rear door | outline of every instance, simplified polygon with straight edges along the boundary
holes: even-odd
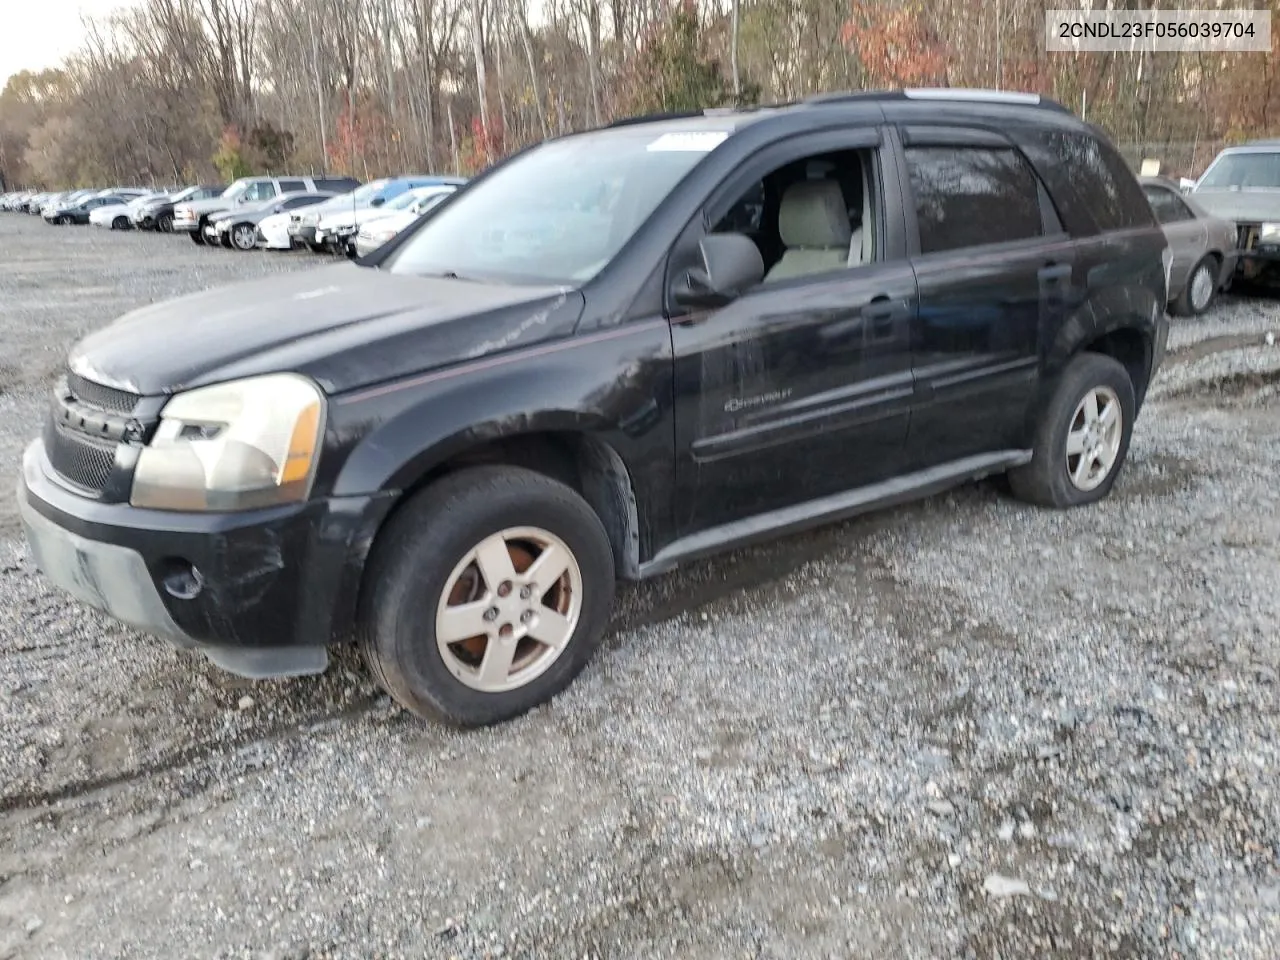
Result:
[[[944,125],[914,124],[898,128],[901,177],[908,192],[906,233],[919,292],[919,308],[910,339],[916,392],[907,447],[908,467],[919,469],[986,453],[1024,448],[1027,413],[1037,391],[1040,359],[1047,333],[1062,323],[1072,282],[1074,250],[1042,183],[1023,154],[999,132]]]

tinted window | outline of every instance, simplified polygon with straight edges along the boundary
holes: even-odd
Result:
[[[1158,221],[1162,224],[1192,219],[1193,215],[1182,200],[1171,191],[1160,187],[1152,186],[1146,186],[1144,191],[1151,206],[1155,212]]]
[[[316,180],[316,184],[318,188],[332,190],[336,192],[349,192],[353,190],[358,186],[358,182],[350,178],[321,178]]]
[[[293,209],[299,207],[313,205],[329,198],[321,195],[310,196],[293,197],[285,201],[283,205],[284,209]]]
[[[302,192],[308,189],[306,183],[300,180],[280,180],[280,190],[285,193],[291,192]]]
[[[1155,224],[1152,210],[1134,175],[1111,146],[1088,134],[1060,131],[1039,132],[1034,142],[1032,158],[1047,180],[1065,224],[1073,234],[1079,235]]]
[[[1013,149],[925,147],[906,149],[907,163],[917,211],[921,253],[927,253],[1039,237],[1043,232],[1036,177],[1024,159]]]

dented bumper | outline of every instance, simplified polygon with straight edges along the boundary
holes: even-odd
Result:
[[[378,522],[390,505],[381,496],[320,499],[296,506],[232,514],[199,514],[158,511],[98,502],[75,493],[53,478],[40,440],[26,449],[17,494],[20,515],[36,564],[57,586],[83,602],[135,628],[206,653],[215,664],[231,672],[255,678],[323,672],[327,664],[326,645],[350,629],[364,556]]]

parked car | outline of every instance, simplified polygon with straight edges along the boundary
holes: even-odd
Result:
[[[127,192],[110,191],[93,194],[84,198],[61,203],[51,208],[43,215],[49,223],[87,225],[93,212],[103,206],[119,207],[122,212],[125,201],[137,196],[139,191],[131,190]]]
[[[257,231],[258,224],[267,217],[322,203],[335,195],[330,190],[285,194],[263,204],[247,206],[229,211],[225,215],[215,214],[210,216],[212,223],[212,235],[206,232],[206,241],[242,251],[256,249],[258,236]]]
[[[414,223],[423,215],[457,190],[455,186],[438,186],[440,187],[419,188],[403,195],[382,208],[379,216],[366,220],[361,226],[354,240],[354,254],[359,257],[365,256],[397,235],[400,231]]]
[[[204,230],[210,214],[242,206],[261,203],[286,193],[326,191],[336,193],[353,190],[360,184],[350,177],[307,177],[246,177],[235,181],[219,197],[200,200],[185,200],[175,205],[173,225],[174,231],[186,231],[197,244],[204,244],[206,240]]]
[[[1280,139],[1254,141],[1222,150],[1199,178],[1185,192],[1210,214],[1233,222],[1236,226],[1236,245],[1239,251],[1236,277],[1247,281],[1280,282]]]
[[[465,181],[458,177],[420,176],[373,181],[351,192],[334,198],[328,202],[291,218],[289,229],[290,236],[296,243],[306,246],[315,253],[336,252],[336,244],[328,243],[323,234],[318,236],[321,220],[330,221],[335,230],[341,225],[344,235],[355,235],[360,219],[409,188],[450,185],[456,187]]]
[[[132,625],[204,652],[221,667],[253,678],[323,671],[329,644],[354,636],[378,681],[407,709],[469,726],[511,719],[559,693],[588,662],[609,624],[616,580],[656,576],[698,557],[934,493],[981,476],[1006,472],[1014,495],[1047,508],[1081,507],[1107,497],[1124,464],[1134,423],[1166,349],[1169,246],[1135,177],[1103,133],[1035,94],[950,89],[827,96],[776,108],[636,120],[549,140],[497,164],[366,259],[263,278],[141,308],[76,343],[51,401],[43,435],[25,449],[17,505],[38,566],[62,589]]]
[[[1169,304],[1175,313],[1192,316],[1204,313],[1218,292],[1230,284],[1237,262],[1236,227],[1233,222],[1209,214],[1195,198],[1182,195],[1176,182],[1162,177],[1141,177],[1140,181],[1149,202],[1168,240],[1172,258],[1169,286]]]
[[[156,198],[139,205],[131,215],[134,225],[138,229],[169,233],[173,232],[174,205],[187,201],[207,200],[219,196],[228,188],[224,185],[193,185],[170,193],[162,197]]]
[[[147,201],[154,197],[164,195],[151,192],[145,192],[132,197],[126,194],[112,194],[105,197],[107,201],[90,212],[89,225],[108,227],[113,230],[125,230],[132,229],[131,213],[136,204]]]

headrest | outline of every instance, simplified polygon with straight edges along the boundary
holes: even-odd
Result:
[[[846,204],[839,183],[833,180],[807,180],[795,183],[788,187],[782,198],[779,215],[779,231],[786,248],[847,248],[851,238],[851,231]]]

